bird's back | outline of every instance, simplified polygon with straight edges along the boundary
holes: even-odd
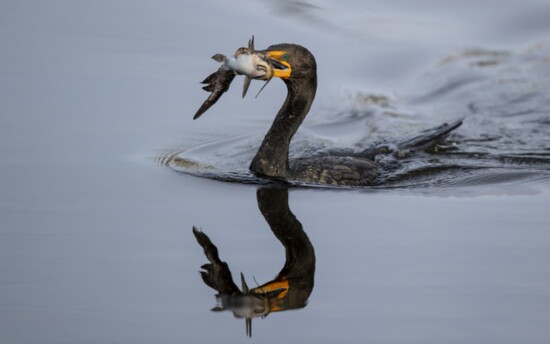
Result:
[[[374,184],[379,173],[379,166],[371,160],[359,157],[345,156],[332,156],[323,156],[307,158],[299,158],[291,161],[289,180],[311,184],[322,184],[344,186],[353,186],[370,185]]]

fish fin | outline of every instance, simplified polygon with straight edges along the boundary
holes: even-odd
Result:
[[[254,35],[252,35],[252,36],[248,43],[248,50],[249,54],[252,54],[254,51]]]
[[[246,94],[251,82],[251,78],[250,78],[247,76],[245,76],[243,86],[243,90],[242,97],[243,99],[246,95]]]
[[[245,280],[243,273],[241,271],[241,275],[242,291],[243,293],[247,293],[249,292],[249,288]]]
[[[212,82],[212,81],[216,76],[218,72],[217,71],[211,74],[202,81],[201,84],[208,84]]]

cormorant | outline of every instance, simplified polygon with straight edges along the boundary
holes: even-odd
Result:
[[[253,78],[268,81],[275,77],[282,79],[287,87],[288,93],[285,101],[275,118],[249,168],[256,176],[287,180],[310,184],[322,184],[342,186],[358,186],[375,184],[381,167],[373,160],[377,154],[393,154],[400,156],[405,152],[432,147],[462,124],[462,120],[424,131],[414,138],[397,143],[393,147],[387,146],[374,147],[361,152],[340,153],[298,158],[289,161],[289,143],[308,113],[315,97],[317,85],[317,65],[313,54],[303,46],[285,43],[273,45],[262,51],[255,51],[256,70]],[[202,83],[211,84],[204,87],[205,90],[213,89],[210,76]],[[223,92],[230,86],[227,82]],[[202,113],[207,109],[202,108]]]

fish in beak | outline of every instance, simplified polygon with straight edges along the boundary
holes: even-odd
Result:
[[[223,62],[226,66],[228,68],[232,70],[238,75],[244,75],[243,91],[242,96],[244,99],[250,84],[251,80],[260,78],[266,73],[266,67],[261,62],[261,57],[254,52],[254,36],[248,41],[248,48],[239,48],[233,57],[227,58],[224,55],[218,54],[217,62]]]
[[[228,57],[222,54],[216,54],[211,58],[222,64],[218,70],[210,75],[201,82],[207,86],[202,87],[204,90],[211,93],[201,106],[192,119],[197,119],[213,105],[217,102],[222,95],[228,90],[231,83],[236,75],[244,75],[245,77],[243,88],[243,98],[246,94],[251,80],[258,78],[264,75],[266,71],[259,56],[254,53],[254,36],[248,41],[248,48],[239,48],[233,56]]]
[[[278,77],[284,79],[290,78],[292,69],[289,63],[287,62],[288,58],[288,54],[283,51],[275,50],[271,51],[265,50],[267,51],[258,51],[253,53],[256,58],[256,67],[254,75],[247,75],[247,80],[251,78],[266,81],[265,83],[256,95],[257,98],[273,77]]]
[[[252,79],[267,81],[256,96],[256,98],[273,77],[289,78],[292,70],[288,61],[288,55],[284,51],[276,50],[254,51],[254,36],[248,41],[248,48],[239,48],[233,56],[228,57],[222,54],[216,54],[211,58],[222,64],[218,70],[210,75],[202,82],[204,90],[211,93],[201,106],[192,119],[197,119],[213,105],[217,102],[222,95],[229,89],[231,83],[236,75],[244,75],[244,79],[242,97],[244,98],[250,85]]]

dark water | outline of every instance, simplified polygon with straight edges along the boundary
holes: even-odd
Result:
[[[550,5],[545,1],[487,1],[445,2],[427,1],[373,1],[317,2],[285,1],[184,3],[132,1],[3,1],[0,9],[0,343],[212,343],[216,342],[393,343],[548,343],[550,336],[550,239],[548,207],[550,203],[550,42]],[[403,160],[389,160],[380,187],[352,190],[313,188],[268,188],[248,173],[247,167],[285,94],[283,83],[272,82],[257,99],[240,97],[240,79],[211,110],[195,122],[191,118],[206,95],[197,83],[218,66],[209,57],[215,53],[231,53],[254,33],[258,49],[281,41],[304,44],[315,54],[319,67],[319,90],[311,112],[292,143],[291,156],[309,155],[321,149],[363,148],[464,117],[464,124],[436,151],[418,153]],[[195,226],[217,247],[218,261],[211,246],[200,247],[192,230]],[[199,273],[210,259],[213,263],[208,286]],[[247,339],[246,318],[251,318],[252,337]],[[211,178],[236,180],[247,183],[226,183]],[[252,84],[251,95],[261,86]]]

